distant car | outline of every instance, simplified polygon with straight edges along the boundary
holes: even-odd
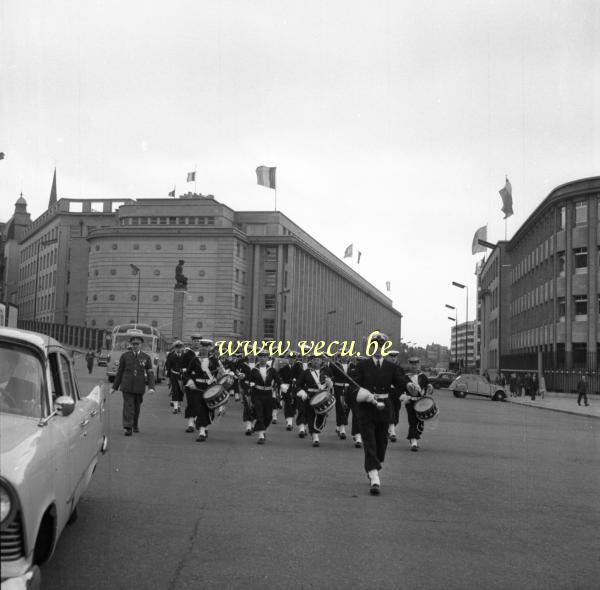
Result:
[[[108,363],[110,359],[110,352],[107,350],[102,350],[99,354],[98,352],[97,361],[97,366],[108,366]]]
[[[500,385],[491,383],[483,376],[474,374],[465,374],[459,376],[452,382],[448,388],[452,391],[455,397],[464,398],[467,394],[486,397],[496,401],[505,401],[507,397],[507,393],[506,388]]]
[[[429,381],[435,389],[444,388],[448,388],[451,383],[457,378],[456,374],[452,372],[441,372],[434,377],[429,377]]]
[[[107,450],[106,416],[107,387],[97,386],[86,396],[79,389],[71,355],[59,342],[42,334],[9,328],[0,328],[0,440],[1,550],[2,588],[39,588],[41,583],[40,565],[50,558],[66,524],[74,522],[77,516],[77,503],[87,488],[100,456]]]

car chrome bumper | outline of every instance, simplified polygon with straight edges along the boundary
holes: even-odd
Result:
[[[0,587],[0,590],[41,590],[41,572],[37,565],[33,565],[25,574],[10,578],[2,579]]]

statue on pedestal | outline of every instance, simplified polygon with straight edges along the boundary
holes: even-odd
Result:
[[[180,260],[175,270],[175,279],[176,277],[175,289],[180,289],[184,290],[187,289],[187,285],[188,279],[183,273],[183,266],[185,262],[184,260]]]

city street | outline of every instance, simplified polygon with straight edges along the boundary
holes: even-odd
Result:
[[[266,446],[257,446],[255,437],[244,437],[240,403],[230,402],[225,417],[210,429],[207,443],[195,443],[195,434],[184,434],[185,419],[170,412],[165,382],[143,402],[139,434],[124,438],[120,418],[122,399],[119,393],[110,398],[109,452],[104,456],[78,509],[79,519],[65,530],[53,558],[42,570],[44,589],[165,589],[275,588],[456,589],[596,589],[600,574],[598,555],[600,422],[596,419],[484,399],[456,399],[446,390],[435,391],[441,415],[434,431],[427,424],[419,453],[410,453],[406,439],[406,413],[402,410],[398,443],[389,444],[380,497],[369,496],[362,451],[334,436],[335,420],[330,418],[318,449],[285,429],[282,418],[268,430]],[[78,357],[81,390],[87,391],[105,375],[105,368],[95,367],[91,377]]]

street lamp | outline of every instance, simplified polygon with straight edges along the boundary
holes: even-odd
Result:
[[[137,266],[133,264],[129,264],[132,269],[134,274],[138,276],[138,280],[137,303],[136,324],[139,324],[139,320],[140,298],[141,276],[141,269]]]
[[[38,293],[39,271],[39,263],[41,247],[44,246],[44,247],[58,242],[58,239],[52,239],[50,240],[40,240],[38,244],[36,260],[35,292],[34,297],[33,322],[33,330],[36,331],[37,329],[37,307]]]
[[[468,303],[469,299],[468,294],[468,288],[466,285],[453,281],[452,280],[452,285],[458,288],[466,290],[466,300],[465,323],[465,370],[467,369],[468,357],[468,337],[469,333],[468,326]]]
[[[458,351],[457,347],[458,337],[458,329],[457,316],[457,312],[455,307],[448,304],[444,306],[449,309],[451,309],[455,311],[455,318],[448,316],[448,319],[455,322],[455,371],[458,367],[458,362],[457,357]]]
[[[332,315],[337,313],[337,310],[329,310],[331,311],[327,311],[327,315],[326,332],[326,337],[328,344],[330,341],[329,319]]]
[[[283,312],[284,314],[283,305],[283,298],[284,294],[289,293],[291,289],[287,288],[280,291],[278,293],[280,301],[280,307],[276,309],[278,320],[278,337],[280,341],[284,341],[285,335],[283,329]]]

